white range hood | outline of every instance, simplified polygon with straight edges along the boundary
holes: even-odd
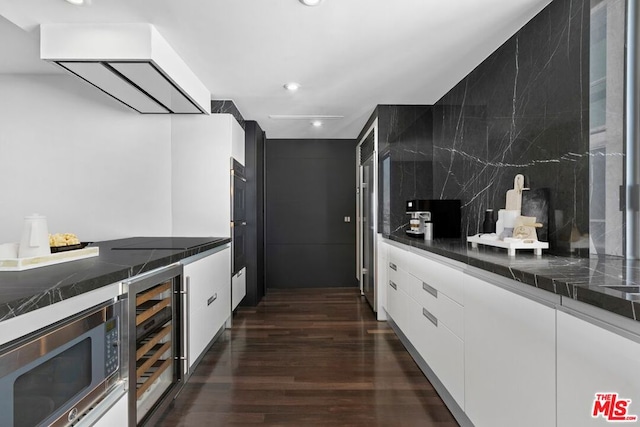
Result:
[[[151,24],[136,23],[134,24],[42,24],[40,49],[41,59],[55,63],[71,72],[129,107],[141,113],[210,114],[211,93]]]

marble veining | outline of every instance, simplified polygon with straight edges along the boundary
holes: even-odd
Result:
[[[202,245],[188,249],[136,250],[111,250],[113,248],[132,243],[138,240],[148,241],[150,238],[130,238],[96,243],[100,248],[100,255],[96,257],[19,272],[0,272],[0,321],[15,317],[20,315],[132,277],[142,273],[172,264],[186,258],[228,243],[230,239],[211,238],[209,243],[207,238]]]
[[[477,234],[485,209],[504,209],[504,196],[518,173],[524,173],[527,187],[534,189],[549,189],[549,237],[551,252],[562,254],[581,251],[572,243],[589,234],[589,139],[588,135],[589,3],[585,1],[555,0],[436,103],[434,107],[433,174],[434,193],[441,198],[462,199],[463,235]]]
[[[225,113],[232,114],[241,127],[245,130],[245,120],[244,118],[235,104],[232,100],[211,100],[211,114],[223,114]]]

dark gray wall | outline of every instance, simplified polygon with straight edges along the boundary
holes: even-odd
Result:
[[[256,121],[245,121],[245,175],[247,180],[245,197],[247,217],[247,221],[245,241],[247,275],[246,279],[247,293],[241,305],[250,306],[256,306],[265,294],[264,265],[264,151],[265,137],[263,131]]]
[[[340,287],[357,286],[355,252],[356,220],[355,213],[356,197],[355,140],[289,140],[267,139],[265,146],[265,175],[266,283],[268,288]],[[351,222],[345,223],[344,216],[351,216]]]

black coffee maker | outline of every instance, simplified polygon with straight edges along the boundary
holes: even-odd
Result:
[[[421,223],[410,224],[410,228],[406,232],[408,235],[416,237],[424,237],[425,228],[431,228],[432,238],[436,239],[441,238],[461,238],[461,200],[434,200],[414,199],[406,202],[406,213],[411,216],[413,222],[422,218],[430,218],[431,226],[425,227],[424,221]]]

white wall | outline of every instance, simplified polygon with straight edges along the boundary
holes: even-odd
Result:
[[[48,216],[49,232],[75,232],[82,241],[107,240],[121,237],[171,235],[171,121],[168,115],[142,115],[128,109],[87,84],[66,75],[0,75],[0,243],[19,240],[24,215],[38,213]]]

